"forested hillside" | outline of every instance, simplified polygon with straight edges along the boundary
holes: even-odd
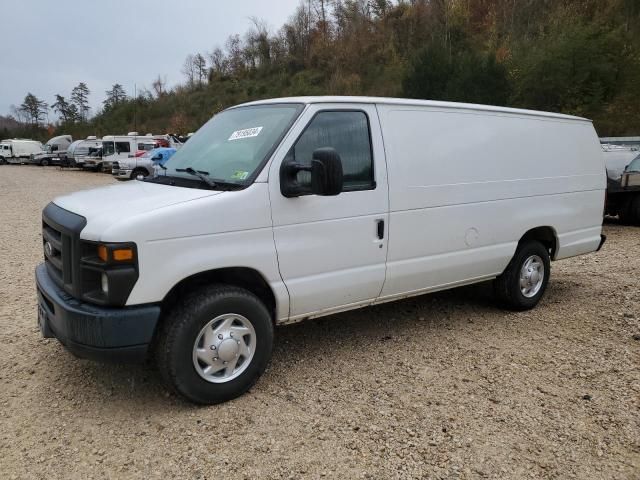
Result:
[[[136,129],[141,132],[192,132],[221,108],[244,101],[277,96],[335,94],[397,96],[494,104],[569,113],[593,118],[600,135],[640,135],[640,0],[410,0],[304,0],[283,27],[272,32],[258,19],[245,35],[235,35],[214,51],[195,52],[184,61],[184,84],[167,91],[161,76],[134,99],[114,85],[101,112],[89,119],[84,118],[77,102],[53,105],[61,120],[54,130],[75,135],[119,133]],[[40,119],[22,111],[26,121],[43,136],[53,133],[39,128]]]

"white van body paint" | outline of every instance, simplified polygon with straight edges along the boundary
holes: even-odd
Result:
[[[243,190],[222,192],[136,182],[73,194],[54,200],[60,206],[88,219],[80,238],[97,241],[136,242],[140,275],[127,301],[128,306],[160,302],[177,283],[195,274],[225,267],[247,267],[259,272],[270,286],[276,299],[276,323],[285,323],[493,278],[503,272],[524,233],[535,227],[550,227],[556,234],[555,260],[594,251],[599,248],[606,181],[600,144],[590,120],[562,115],[474,105],[362,97],[301,97],[250,103],[255,104],[303,103],[305,108],[252,184]],[[368,115],[375,176],[375,189],[342,193],[334,197],[306,196],[286,199],[280,191],[279,169],[284,157],[316,113],[325,110],[358,110]],[[384,221],[384,238],[377,237],[376,222]]]

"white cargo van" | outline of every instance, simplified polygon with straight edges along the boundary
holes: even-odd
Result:
[[[271,356],[274,326],[472,283],[494,280],[496,297],[509,309],[532,309],[543,296],[550,276],[550,261],[593,252],[603,245],[602,224],[606,179],[599,140],[590,121],[577,117],[496,107],[398,99],[347,97],[302,97],[255,102],[227,109],[208,122],[165,164],[162,172],[145,180],[76,193],[55,199],[43,210],[43,242],[45,262],[36,269],[40,327],[45,337],[55,337],[78,356],[100,359],[137,360],[152,352],[168,386],[196,403],[215,403],[235,397],[247,390],[264,371]]]
[[[10,139],[0,141],[0,164],[8,163],[15,164],[27,163],[32,155],[43,152],[43,147],[41,142],[27,139]]]

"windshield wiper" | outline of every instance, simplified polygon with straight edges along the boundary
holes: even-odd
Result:
[[[238,183],[228,182],[215,178],[212,179],[209,175],[209,172],[200,170],[196,170],[190,167],[182,169],[176,169],[175,172],[185,172],[198,177],[210,187],[214,189],[231,190],[240,189],[244,186]]]
[[[209,172],[204,171],[200,171],[194,170],[191,166],[183,169],[176,169],[176,172],[185,172],[191,175],[195,176],[199,178],[211,188],[214,189],[218,187],[218,184],[209,178]]]

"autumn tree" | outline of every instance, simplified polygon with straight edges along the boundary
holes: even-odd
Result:
[[[159,73],[156,78],[152,83],[152,88],[156,96],[156,98],[159,98],[163,96],[166,92],[166,83],[167,85],[166,77],[163,78]]]

